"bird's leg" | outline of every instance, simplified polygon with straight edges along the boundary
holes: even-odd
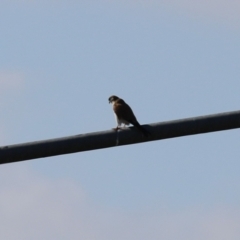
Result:
[[[116,128],[113,128],[113,130],[117,131],[121,129],[121,125],[120,127],[118,124]]]

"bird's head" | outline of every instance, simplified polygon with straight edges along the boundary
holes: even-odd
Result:
[[[112,96],[110,96],[108,100],[109,100],[109,103],[113,103],[112,104],[120,98],[114,95]]]

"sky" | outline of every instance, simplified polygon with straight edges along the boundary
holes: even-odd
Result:
[[[124,99],[132,108],[140,123],[145,124],[238,110],[240,99],[240,43],[240,2],[233,0],[167,0],[130,0],[126,1],[92,0],[58,0],[0,0],[0,145],[2,146],[107,130],[117,126],[108,97],[114,94]],[[10,240],[67,239],[108,240],[117,239],[214,240],[238,240],[240,236],[240,166],[239,129],[112,148],[32,160],[0,166],[0,238]]]

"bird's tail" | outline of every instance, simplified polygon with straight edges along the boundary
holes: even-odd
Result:
[[[135,122],[131,124],[133,125],[146,137],[148,137],[152,134],[137,122]]]

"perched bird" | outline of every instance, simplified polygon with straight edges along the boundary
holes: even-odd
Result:
[[[117,124],[116,130],[120,129],[121,124],[127,125],[131,124],[136,127],[139,131],[141,131],[144,136],[149,136],[150,134],[145,128],[140,125],[135,116],[130,106],[122,99],[118,97],[113,95],[114,96],[110,96],[108,100],[112,104],[114,113],[115,113]]]

